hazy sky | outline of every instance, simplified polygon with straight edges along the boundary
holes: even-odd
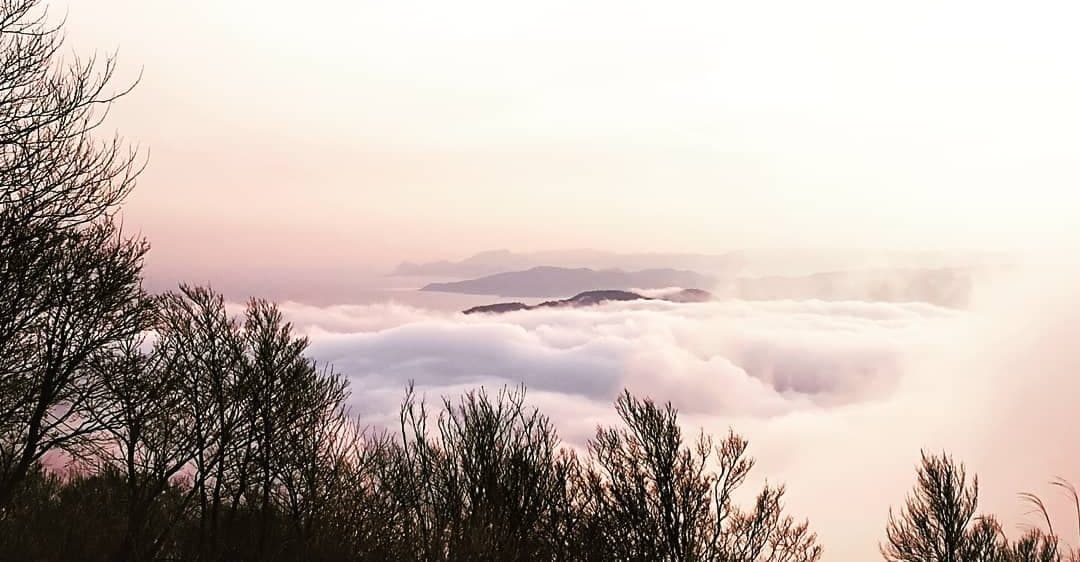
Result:
[[[70,45],[78,51],[119,48],[124,76],[144,70],[143,83],[115,109],[113,126],[151,150],[151,163],[125,216],[151,238],[156,262],[246,265],[365,263],[461,256],[476,250],[504,247],[523,250],[587,247],[610,249],[712,251],[761,246],[1003,247],[1037,246],[1063,232],[1080,210],[1076,157],[1080,150],[1080,38],[1076,3],[797,1],[630,2],[613,0],[521,2],[463,1],[80,0],[54,3],[67,13]]]

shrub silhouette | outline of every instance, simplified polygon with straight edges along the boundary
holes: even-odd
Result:
[[[692,448],[684,444],[675,409],[669,404],[662,407],[624,392],[616,402],[616,409],[626,428],[600,428],[589,446],[591,462],[584,471],[587,537],[604,552],[598,559],[649,560],[748,560],[805,561],[821,559],[822,550],[807,523],[798,523],[783,514],[784,487],[765,487],[758,495],[753,508],[745,511],[734,504],[732,494],[743,484],[755,461],[746,455],[747,442],[732,432],[718,444],[702,433]]]
[[[503,390],[493,399],[482,390],[466,393],[456,404],[445,399],[433,434],[429,434],[427,410],[410,390],[402,410],[402,442],[394,457],[397,473],[409,479],[401,488],[404,493],[404,548],[411,550],[414,559],[437,560],[530,560],[566,558],[566,528],[570,510],[568,491],[575,458],[559,452],[557,435],[545,416],[523,406],[524,390]]]
[[[900,513],[895,514],[890,510],[885,543],[880,547],[883,557],[890,562],[1043,562],[1075,560],[1077,555],[1065,551],[1054,532],[1044,505],[1037,496],[1022,493],[1024,498],[1033,503],[1047,524],[1047,531],[1032,529],[1011,544],[994,516],[976,514],[978,503],[978,478],[974,475],[969,482],[964,465],[945,455],[929,455],[924,452],[917,473],[917,484]]]

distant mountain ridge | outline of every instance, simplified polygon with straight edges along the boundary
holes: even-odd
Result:
[[[712,299],[712,295],[706,291],[698,289],[684,289],[656,297],[648,297],[634,292],[618,290],[607,290],[587,291],[566,299],[546,301],[532,306],[519,302],[498,303],[474,307],[464,310],[463,314],[494,313],[503,313],[524,310],[532,310],[544,308],[557,308],[570,307],[575,308],[599,305],[608,302],[647,300],[657,300],[671,302],[704,302]]]
[[[670,269],[655,269],[636,271],[625,271],[617,269],[597,270],[586,268],[569,268],[541,266],[522,271],[505,272],[468,280],[428,284],[420,290],[472,294],[478,294],[517,298],[551,298],[601,290],[661,289],[675,287],[712,287],[718,279],[691,271]]]
[[[494,250],[479,253],[459,261],[443,260],[425,263],[402,262],[390,273],[397,276],[469,278],[546,266],[574,269],[578,268],[644,270],[649,269],[682,269],[715,272],[732,270],[739,265],[739,257],[734,254],[715,255],[684,253],[618,253],[593,250],[574,250],[521,253],[504,250]]]
[[[674,287],[709,287],[716,298],[756,301],[773,300],[803,300],[893,302],[923,302],[951,308],[968,307],[976,279],[995,274],[996,268],[949,268],[875,269],[825,272],[798,276],[741,277],[718,280],[695,272],[676,270],[649,270],[637,272],[546,267],[536,267],[529,270],[497,274],[472,280],[429,284],[421,290],[471,294],[481,294],[512,298],[555,298],[595,291],[643,291]]]
[[[519,271],[541,266],[576,268],[639,270],[656,269],[690,270],[723,278],[808,275],[821,272],[888,268],[892,269],[966,267],[1011,263],[1011,259],[1005,253],[835,249],[816,250],[782,249],[740,250],[714,254],[678,252],[647,252],[625,253],[585,249],[532,252],[515,252],[507,250],[484,251],[458,261],[446,260],[423,263],[403,262],[389,274],[394,276],[423,277],[449,279],[468,279],[506,272]]]

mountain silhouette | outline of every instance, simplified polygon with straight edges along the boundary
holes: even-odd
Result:
[[[519,302],[498,303],[473,307],[463,311],[464,314],[490,313],[502,313],[523,310],[533,310],[543,308],[559,308],[566,307],[573,308],[593,306],[609,302],[647,300],[654,300],[683,303],[694,302],[704,302],[712,299],[712,295],[706,291],[698,289],[684,289],[656,297],[648,297],[635,292],[619,290],[605,290],[587,291],[566,299],[545,301],[537,305],[532,306]]]
[[[554,298],[594,291],[608,290],[625,291],[636,289],[661,289],[673,287],[712,287],[716,282],[715,278],[691,271],[670,269],[653,269],[637,271],[625,271],[618,269],[596,270],[588,268],[569,268],[542,266],[526,270],[495,274],[470,280],[434,283],[425,286],[420,290],[470,294],[475,294],[522,298]]]

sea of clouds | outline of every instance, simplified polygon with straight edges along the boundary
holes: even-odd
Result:
[[[567,445],[581,447],[599,424],[614,423],[613,398],[624,389],[676,405],[689,434],[701,428],[718,435],[732,428],[751,440],[751,453],[758,458],[757,477],[787,483],[792,513],[809,517],[828,547],[828,560],[874,560],[890,506],[899,506],[913,483],[920,449],[951,452],[981,478],[983,506],[1013,526],[1036,523],[1015,495],[1022,490],[1053,494],[1045,482],[1057,475],[1080,480],[1077,454],[1080,357],[1080,307],[1069,283],[1054,269],[1055,275],[1004,280],[980,291],[971,310],[954,310],[921,303],[791,301],[680,303],[641,301],[608,304],[584,309],[542,309],[497,315],[468,315],[427,310],[393,303],[320,307],[285,302],[283,312],[311,341],[310,354],[318,360],[331,363],[351,380],[353,410],[370,425],[395,428],[399,403],[410,380],[431,402],[476,387],[528,386],[527,400],[553,419]],[[1050,496],[1055,515],[1066,516],[1066,505]]]

